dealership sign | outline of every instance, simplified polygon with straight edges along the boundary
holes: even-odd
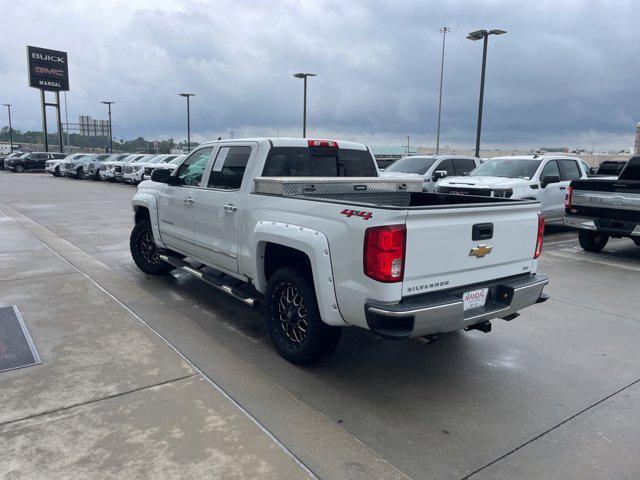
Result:
[[[38,47],[27,46],[27,50],[29,77],[29,86],[47,91],[69,91],[69,81],[67,57],[67,53]]]

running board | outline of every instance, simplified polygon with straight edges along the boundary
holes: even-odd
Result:
[[[160,254],[159,258],[163,261],[183,270],[197,277],[206,283],[248,305],[254,307],[259,304],[259,300],[245,294],[230,286],[223,283],[217,278],[202,271],[194,267],[187,262],[179,258],[170,255]]]

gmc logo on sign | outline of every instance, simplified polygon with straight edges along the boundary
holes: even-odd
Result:
[[[373,216],[372,212],[358,211],[347,209],[343,209],[340,213],[348,217],[349,218],[353,216],[361,217],[365,220],[369,220]]]
[[[64,75],[64,71],[62,70],[56,69],[52,69],[44,67],[35,66],[34,71],[39,74],[43,74],[45,75],[63,77]]]

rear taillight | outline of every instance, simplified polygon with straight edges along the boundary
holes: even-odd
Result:
[[[543,241],[545,226],[545,220],[542,214],[538,212],[538,220],[537,239],[535,251],[534,255],[534,259],[538,259],[542,251],[543,245]]]
[[[364,271],[365,275],[375,280],[382,282],[402,282],[404,271],[406,236],[406,229],[405,225],[391,225],[389,226],[373,227],[366,230],[364,244]]]
[[[570,185],[567,189],[567,192],[565,198],[565,208],[570,208],[572,203],[572,197],[573,189]]]
[[[335,148],[339,148],[339,144],[335,141],[329,140],[308,140],[308,146],[311,147],[318,147]]]

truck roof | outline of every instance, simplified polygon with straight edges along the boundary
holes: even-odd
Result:
[[[512,155],[493,157],[487,160],[501,159],[524,160],[528,160],[556,159],[560,158],[565,159],[569,158],[579,160],[581,159],[578,156],[570,154],[553,153],[555,154],[522,155]]]
[[[256,142],[260,143],[265,142],[271,142],[272,146],[277,147],[309,147],[308,142],[311,140],[324,140],[337,143],[339,148],[358,150],[368,150],[367,146],[363,144],[349,141],[320,138],[293,138],[271,137],[257,137],[253,138],[241,138],[221,140],[212,141],[201,144],[204,145],[214,145],[220,143],[231,143],[252,142]]]

